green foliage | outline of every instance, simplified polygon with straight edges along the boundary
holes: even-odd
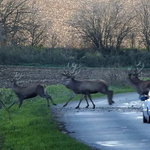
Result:
[[[85,150],[92,149],[87,146],[86,146],[82,143],[77,142],[76,140],[67,135],[61,133],[58,129],[57,123],[50,112],[50,111],[46,104],[46,100],[42,98],[38,97],[35,98],[27,100],[24,101],[22,107],[19,109],[17,104],[13,106],[10,110],[10,113],[12,118],[10,121],[8,118],[8,113],[4,110],[6,109],[0,109],[0,143],[1,149],[3,144],[3,150],[50,150],[48,149],[55,150],[63,150],[61,149],[70,150],[70,149],[75,150],[80,149]],[[69,98],[72,93],[72,92],[62,85],[51,85],[53,86],[48,86],[47,89],[48,93],[53,97],[55,103],[57,103],[57,104],[66,102]],[[7,94],[2,94],[1,100],[8,106],[17,98],[12,92],[10,89],[1,89],[1,92]],[[125,88],[110,87],[114,92],[115,93],[121,93],[133,91],[131,88],[123,89]],[[99,94],[93,94],[92,97],[98,97],[103,96],[105,95]],[[80,94],[79,97],[78,95],[74,100],[80,99],[79,98]],[[8,103],[8,99],[9,97],[9,101]]]
[[[57,128],[56,124],[53,120],[53,118],[49,113],[49,109],[42,102],[34,104],[29,102],[24,105],[25,106],[20,109],[17,108],[19,107],[14,106],[11,111],[13,115],[13,117],[12,121],[9,121],[6,117],[5,113],[2,113],[3,117],[2,117],[0,125],[1,129],[1,133],[3,137],[5,140],[3,143],[3,150],[9,150],[7,149],[14,150],[22,150],[20,149],[27,150],[43,150],[56,149],[61,150],[62,148],[67,150],[68,149],[75,149],[73,150],[80,149],[91,149],[81,143],[78,142],[71,138],[67,135],[61,134],[61,133]]]
[[[101,57],[103,60],[103,56],[100,55],[100,53],[96,52],[92,54],[90,52],[86,52],[88,53],[84,53],[86,54],[82,57],[81,62],[82,64],[86,64],[86,66],[91,67],[98,67],[100,64]]]
[[[7,106],[11,104],[16,98],[16,96],[12,90],[11,89],[7,89],[3,88],[4,89],[0,89],[1,96],[0,97],[2,101],[3,99],[3,103]]]
[[[11,120],[8,119],[8,115],[6,111],[1,109],[0,114],[0,127],[1,133],[3,140],[1,138],[0,143],[1,146],[3,143],[3,150],[50,150],[48,149],[55,150],[60,150],[64,149],[68,150],[73,149],[71,150],[81,149],[85,150],[92,149],[83,144],[78,142],[74,139],[70,137],[67,135],[61,133],[58,129],[57,124],[54,120],[53,116],[50,113],[50,111],[46,104],[46,100],[42,98],[38,97],[32,99],[24,101],[22,107],[19,109],[17,104],[13,106],[10,110],[10,111],[12,118]],[[56,103],[58,103],[65,102],[69,97],[71,93],[71,91],[67,90],[64,86],[60,85],[55,85],[57,86],[51,86],[47,87],[48,92],[53,98]],[[10,90],[6,89],[3,90],[7,93],[7,95],[11,94]],[[7,96],[2,98],[2,99],[5,103],[7,100]],[[11,100],[10,103],[14,100],[13,95]]]
[[[146,67],[150,67],[149,65],[150,63],[150,53],[144,50],[137,51],[129,49],[121,51],[120,54],[116,55],[112,55],[110,54],[106,55],[102,55],[100,52],[92,50],[86,49],[72,49],[58,48],[54,49],[44,48],[42,45],[38,47],[25,46],[27,47],[4,46],[6,47],[1,46],[0,49],[0,65],[18,65],[39,66],[43,65],[48,66],[65,66],[68,62],[72,63],[73,62],[82,64],[86,67],[109,67],[120,66],[125,67],[132,66],[140,60],[145,63]]]

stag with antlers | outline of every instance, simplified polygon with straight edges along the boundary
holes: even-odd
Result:
[[[145,65],[143,64],[145,63],[141,63],[141,61],[137,64],[136,65],[134,69],[132,67],[130,70],[128,74],[128,78],[127,79],[129,83],[136,91],[139,95],[140,96],[146,94],[147,96],[150,89],[150,80],[144,81],[143,81],[139,79],[139,75],[142,71]],[[137,67],[142,66],[140,69]]]
[[[47,100],[47,104],[48,108],[50,106],[49,102],[49,98],[50,99],[53,105],[57,105],[53,102],[53,100],[51,96],[47,94],[46,87],[45,85],[37,84],[24,87],[22,87],[16,84],[16,80],[17,81],[24,75],[20,74],[19,75],[16,71],[15,77],[12,80],[12,86],[11,88],[17,96],[18,98],[18,100],[14,101],[14,103],[10,106],[9,107],[9,108],[13,106],[15,104],[19,102],[20,104],[19,103],[19,108],[20,108],[23,102],[23,100],[31,98],[38,96],[43,97],[41,98],[46,98]]]
[[[66,77],[62,80],[62,84],[66,86],[66,87],[74,92],[74,93],[66,103],[64,106],[64,107],[74,98],[76,94],[82,94],[82,96],[79,102],[79,103],[76,108],[80,108],[79,107],[84,97],[87,103],[87,104],[86,108],[90,107],[89,106],[87,98],[87,95],[93,105],[93,108],[95,108],[95,105],[93,101],[92,102],[91,94],[98,93],[106,94],[108,98],[108,102],[110,106],[111,105],[115,102],[112,99],[113,95],[113,91],[111,91],[107,88],[109,88],[108,82],[107,84],[104,80],[76,80],[75,77],[80,73],[81,69],[80,70],[81,66],[82,65],[78,65],[73,63],[71,66],[68,64],[67,68],[63,70],[63,71],[62,75]]]

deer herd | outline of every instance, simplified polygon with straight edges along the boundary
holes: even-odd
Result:
[[[101,79],[98,80],[96,79],[78,80],[74,78],[80,73],[82,65],[78,65],[74,63],[72,65],[68,64],[61,74],[64,77],[61,79],[61,83],[73,92],[72,96],[69,99],[63,106],[64,108],[77,94],[81,94],[81,98],[76,108],[79,108],[81,103],[84,98],[87,104],[86,108],[89,108],[88,97],[91,102],[93,106],[95,109],[95,105],[91,97],[91,94],[97,93],[101,93],[107,95],[108,103],[110,105],[114,104],[113,97],[113,91],[109,90],[109,84],[105,81]],[[14,104],[19,103],[19,108],[21,107],[23,102],[25,99],[29,99],[34,97],[39,96],[46,99],[47,101],[47,105],[49,108],[50,104],[49,99],[53,103],[51,104],[56,105],[54,102],[52,97],[48,94],[46,90],[46,86],[41,84],[30,85],[25,87],[19,86],[16,82],[24,75],[16,73],[14,77],[11,82],[11,88],[18,98],[19,99],[15,101],[7,108],[11,108]],[[140,79],[139,80],[139,75],[143,69],[145,65],[140,62],[135,67],[130,69],[128,73],[127,80],[132,87],[135,88],[136,91],[139,95],[140,96],[144,94],[148,95],[148,93],[150,89],[150,80],[144,81]],[[138,68],[141,64],[142,66],[140,69]]]

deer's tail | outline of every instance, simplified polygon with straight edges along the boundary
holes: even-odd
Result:
[[[44,90],[44,94],[47,94],[46,85],[44,84],[42,85]]]

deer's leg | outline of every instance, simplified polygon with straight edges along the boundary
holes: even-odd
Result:
[[[79,103],[75,109],[78,109],[82,101],[85,96],[86,95],[82,95],[81,99],[80,99]]]
[[[88,100],[87,99],[87,95],[85,95],[85,98],[87,105],[85,108],[88,108],[89,106]]]
[[[49,100],[50,99],[53,105],[56,105],[53,101],[52,97],[46,93],[40,93],[39,96],[40,96],[47,99],[47,106],[50,107]]]
[[[8,108],[9,109],[15,104],[19,102],[19,100],[17,100],[13,102]]]
[[[19,108],[20,108],[23,102],[23,99],[19,99],[20,105],[19,103]]]
[[[63,106],[63,107],[67,106],[70,101],[76,96],[76,92],[75,94],[74,91],[70,98]]]
[[[49,98],[54,106],[55,105],[56,105],[53,100],[51,96],[47,94],[47,98],[45,99],[47,99],[47,103],[48,107],[50,106],[49,103]]]
[[[47,107],[50,107],[49,100],[50,99],[46,98],[47,102]]]
[[[47,107],[50,107],[49,100],[50,99],[52,98],[48,95],[43,95],[45,96],[40,96],[46,98],[47,102]],[[52,102],[53,104],[53,101]]]
[[[56,105],[53,101],[52,97],[48,94],[45,87],[43,86],[39,86],[39,89],[37,91],[37,95],[38,95],[42,97],[47,99],[47,106],[50,107],[49,100],[50,99],[53,105]]]
[[[112,100],[113,96],[113,91],[108,91],[107,96],[109,105],[111,105],[115,102]]]
[[[88,94],[88,96],[93,105],[93,110],[95,107],[95,106],[94,102],[93,102],[90,94]]]

